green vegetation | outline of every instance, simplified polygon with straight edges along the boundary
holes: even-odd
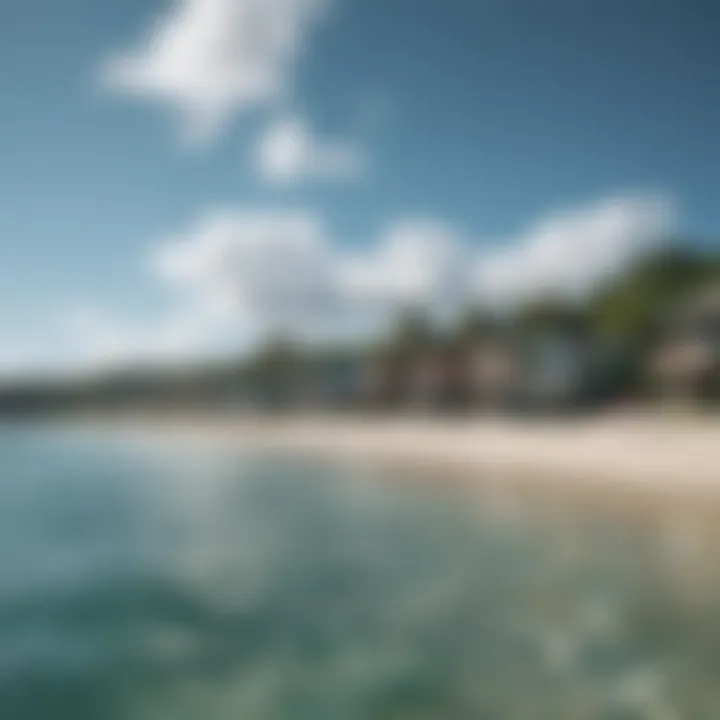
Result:
[[[678,248],[674,248],[638,263],[632,271],[591,299],[589,310],[594,328],[599,336],[636,350],[640,349],[655,337],[662,318],[676,305],[704,287],[720,282],[720,258],[716,255],[709,256]]]

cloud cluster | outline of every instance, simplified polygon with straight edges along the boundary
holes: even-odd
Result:
[[[320,218],[310,213],[229,209],[208,213],[189,232],[161,243],[148,258],[153,276],[178,291],[186,307],[193,307],[199,315],[227,324],[245,337],[257,337],[266,332],[290,332],[308,340],[355,336],[378,331],[392,319],[394,310],[412,305],[426,307],[437,314],[454,312],[467,302],[471,286],[471,247],[448,226],[428,220],[403,221],[391,227],[364,250],[351,252],[333,238]]]
[[[518,239],[483,257],[478,268],[476,284],[484,301],[493,304],[517,304],[539,296],[580,301],[601,284],[620,274],[638,258],[667,240],[676,222],[676,214],[672,201],[658,197],[618,197],[572,210],[555,214],[539,222]]]
[[[290,332],[308,340],[357,337],[382,331],[398,310],[410,306],[422,308],[437,319],[448,319],[478,302],[495,309],[507,309],[536,297],[582,298],[663,242],[672,230],[675,216],[671,204],[656,198],[628,197],[602,202],[540,220],[526,234],[496,246],[468,238],[448,224],[426,219],[409,219],[390,226],[373,241],[353,251],[333,237],[321,219],[311,213],[228,209],[208,213],[186,232],[161,242],[148,257],[151,276],[176,293],[178,312],[139,334],[97,315],[86,327],[108,360],[121,351],[122,357],[164,358],[201,353],[221,343],[250,343],[270,331]]]
[[[434,316],[439,317],[456,312],[470,301],[473,293],[473,265],[477,259],[477,249],[473,250],[471,242],[450,225],[436,220],[417,218],[404,220],[393,224],[365,251],[344,259],[335,266],[338,282],[351,301],[378,309],[381,315],[402,307],[423,307]]]
[[[278,120],[269,126],[257,145],[255,156],[255,164],[261,176],[266,180],[275,184],[289,184],[307,180],[338,180],[355,179],[363,173],[366,165],[362,152],[358,145],[350,141],[337,139],[329,140],[317,136],[307,124],[298,118],[290,117]]]
[[[311,214],[231,210],[211,212],[199,221],[189,232],[164,242],[151,255],[148,262],[154,276],[180,291],[187,300],[205,316],[224,319],[239,329],[243,327],[249,331],[283,326],[304,327],[311,320],[319,324],[324,314],[335,308],[337,300],[333,285],[333,251],[323,224]]]
[[[217,133],[232,117],[282,99],[290,86],[295,65],[301,53],[308,33],[326,9],[326,0],[178,0],[166,14],[158,20],[145,40],[139,47],[108,59],[102,69],[103,80],[111,89],[165,103],[180,113],[186,138],[195,141],[207,140]]]

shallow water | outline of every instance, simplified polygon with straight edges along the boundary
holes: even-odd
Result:
[[[131,443],[109,434],[3,428],[0,439],[0,719],[231,719],[503,718],[522,719],[720,718],[720,621],[713,538],[691,514],[670,511],[657,518],[555,496],[547,501],[506,485],[476,479],[461,487],[440,477],[417,483],[410,474],[235,450],[195,447],[179,442]]]

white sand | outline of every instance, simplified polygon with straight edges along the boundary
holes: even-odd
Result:
[[[411,463],[416,466],[490,471],[525,477],[562,478],[611,484],[720,491],[720,419],[667,416],[614,415],[590,418],[528,421],[472,418],[448,420],[414,417],[380,417],[376,418],[312,416],[269,418],[188,417],[118,421],[125,429],[151,436],[168,435],[194,441],[232,443],[264,449],[346,457],[362,461]]]

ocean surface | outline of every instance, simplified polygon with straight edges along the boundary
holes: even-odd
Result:
[[[0,720],[274,720],[435,719],[584,720],[588,719],[715,720],[720,717],[720,616],[713,521],[694,512],[652,511],[527,492],[479,477],[470,481],[284,456],[162,439],[138,441],[104,432],[0,427]]]

